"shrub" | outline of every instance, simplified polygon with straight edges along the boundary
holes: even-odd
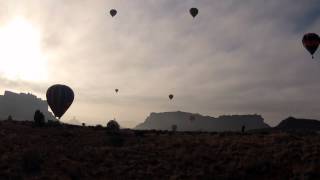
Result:
[[[7,119],[8,121],[12,121],[13,119],[11,115],[9,115]]]
[[[117,146],[118,147],[123,146],[124,142],[124,138],[121,136],[120,131],[120,125],[114,120],[110,120],[107,124],[106,128],[108,136],[107,137],[107,143],[113,146]]]
[[[38,151],[31,150],[27,150],[29,151],[24,152],[22,156],[22,164],[23,170],[27,173],[36,173],[40,171],[41,170],[41,166],[43,159],[41,155]]]
[[[34,115],[34,122],[35,126],[40,127],[44,126],[45,124],[45,118],[42,112],[39,111],[41,110],[36,110],[35,114]]]
[[[172,129],[172,132],[176,132],[178,127],[177,126],[175,123],[173,126],[172,124],[172,128],[171,126]]]
[[[82,123],[82,126],[85,127],[87,125],[84,123]]]
[[[119,134],[113,134],[109,136],[107,136],[107,143],[112,146],[119,147],[123,146],[125,139]]]
[[[134,132],[135,136],[140,137],[144,137],[145,135],[145,131],[141,130],[135,130]]]
[[[48,120],[47,125],[49,127],[60,127],[63,125],[59,122],[61,121],[53,120]]]

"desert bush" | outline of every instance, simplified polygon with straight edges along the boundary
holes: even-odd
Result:
[[[104,128],[102,125],[98,124],[92,128],[95,130],[103,130]]]
[[[40,127],[44,126],[45,124],[45,118],[42,112],[39,111],[41,110],[36,110],[34,116],[34,122],[35,126]]]
[[[61,136],[66,138],[73,137],[76,135],[71,131],[66,129],[65,128],[62,132],[61,130]]]
[[[274,167],[275,165],[269,160],[261,160],[257,159],[255,162],[249,163],[247,168],[246,169],[246,173],[252,175],[263,175],[268,174],[276,167]]]
[[[112,146],[119,147],[123,146],[123,145],[125,141],[124,137],[119,134],[114,134],[107,136],[107,144]]]
[[[24,152],[22,156],[22,166],[23,170],[27,173],[37,173],[41,171],[41,167],[43,160],[43,159],[41,155],[38,151],[33,150],[29,150],[29,151]]]
[[[111,120],[107,123],[107,127],[106,128],[108,133],[119,133],[120,131],[120,126],[115,120]]]
[[[98,124],[94,127],[96,128],[101,129],[104,127],[102,125]]]
[[[62,123],[61,125],[60,121],[54,120],[48,120],[47,125],[49,127],[62,127]]]
[[[144,137],[145,135],[145,131],[141,130],[135,130],[134,132],[135,136],[140,137]]]
[[[8,121],[12,121],[13,119],[11,115],[9,115],[7,119]]]
[[[175,123],[173,126],[172,124],[171,130],[172,128],[172,132],[176,132],[178,128],[178,127]]]

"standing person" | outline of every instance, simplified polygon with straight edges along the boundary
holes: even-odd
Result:
[[[40,127],[43,126],[44,126],[45,122],[45,118],[42,112],[39,111],[41,110],[36,110],[34,116],[34,121],[35,125]]]
[[[245,131],[245,125],[243,125],[241,129],[241,132],[244,133]]]

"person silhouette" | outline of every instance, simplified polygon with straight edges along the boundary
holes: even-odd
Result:
[[[245,131],[245,125],[243,125],[241,129],[241,132],[244,133]]]
[[[39,114],[41,113],[40,110],[36,110],[34,116],[34,121],[38,120],[38,118],[39,120],[41,115]]]
[[[43,126],[45,123],[45,118],[43,114],[40,110],[36,110],[34,116],[34,121],[37,126]]]

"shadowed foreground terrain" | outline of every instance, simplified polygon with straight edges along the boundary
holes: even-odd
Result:
[[[0,175],[1,179],[138,179],[292,179],[320,179],[320,136],[315,133],[287,133],[283,132],[242,134],[238,133],[187,133],[179,132],[174,134],[167,131],[141,131],[123,130],[121,136],[107,135],[105,129],[100,127],[82,127],[74,126],[54,127],[45,127],[39,128],[33,127],[31,122],[0,121]]]

